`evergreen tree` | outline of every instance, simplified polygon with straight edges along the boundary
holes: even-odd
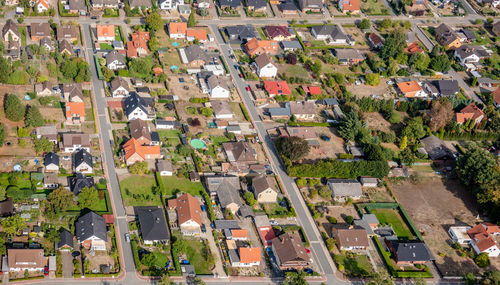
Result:
[[[17,96],[13,94],[7,96],[6,101],[5,99],[4,107],[6,118],[10,120],[10,121],[17,122],[21,121],[24,117],[25,113],[25,107]]]

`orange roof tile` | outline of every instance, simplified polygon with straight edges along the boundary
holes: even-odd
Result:
[[[248,238],[247,231],[248,230],[240,229],[233,229],[232,231],[231,229],[232,237],[234,238],[238,238],[242,239],[244,238]]]
[[[194,38],[199,40],[200,41],[205,41],[209,38],[207,36],[207,32],[206,30],[198,29],[188,29],[186,34],[188,38],[189,37],[194,37]]]
[[[286,81],[264,81],[264,89],[271,95],[291,95],[292,93]]]
[[[257,54],[258,53],[273,52],[277,50],[278,48],[278,42],[273,40],[262,40],[260,41],[255,38],[250,39],[245,45],[245,48],[247,52],[251,55]]]
[[[84,117],[85,115],[85,106],[83,102],[66,102],[66,106],[65,104],[66,110],[66,117],[69,118],[74,116],[72,115],[79,115],[80,117]]]
[[[409,44],[405,50],[407,53],[412,54],[419,53],[423,53],[424,51],[418,44],[417,42],[412,42],[414,43]]]
[[[130,138],[123,146],[125,153],[125,159],[127,160],[133,155],[136,153],[145,160],[147,155],[160,155],[160,146],[158,145],[151,145],[153,146],[146,145],[142,145],[134,138]]]
[[[177,213],[178,224],[181,225],[190,220],[194,221],[200,225],[202,224],[200,211],[201,209],[198,200],[191,195],[187,193],[177,198],[168,200],[168,207],[171,209],[176,209]]]
[[[492,92],[492,96],[494,97],[494,102],[496,102],[499,106],[500,104],[500,87],[499,87]]]
[[[240,259],[240,263],[249,263],[260,262],[261,258],[261,253],[260,248],[254,248],[240,247],[239,250]]]
[[[115,37],[115,26],[113,25],[97,25],[97,34],[98,38],[103,37]]]
[[[471,103],[460,111],[461,112],[456,113],[456,121],[459,123],[464,123],[469,120],[475,120],[480,117],[484,115],[483,111],[473,103]]]
[[[170,22],[169,25],[169,33],[172,34],[186,34],[187,30],[187,23],[185,22]]]
[[[422,90],[421,86],[415,81],[407,81],[405,82],[397,83],[398,88],[400,89],[403,94],[409,93],[412,92],[416,92]]]
[[[146,41],[150,39],[150,34],[149,32],[141,31],[136,31],[130,36],[132,37],[132,41],[139,40],[139,39],[144,40]]]
[[[359,11],[360,9],[360,7],[359,0],[340,0],[343,1],[343,11],[347,11],[352,12]]]

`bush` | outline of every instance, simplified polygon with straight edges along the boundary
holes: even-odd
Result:
[[[329,223],[336,224],[337,223],[337,219],[334,217],[328,217],[327,219]]]
[[[360,176],[370,176],[380,178],[386,177],[389,172],[389,167],[386,161],[355,161],[345,162],[333,159],[331,160],[325,160],[310,164],[306,163],[292,165],[286,168],[290,176],[299,177],[312,177],[321,178],[325,177],[334,178],[350,178],[354,179]]]
[[[395,124],[400,123],[401,119],[401,117],[399,113],[394,111],[390,114],[388,121],[392,124]]]
[[[140,175],[148,173],[149,171],[148,163],[144,161],[142,162],[139,161],[129,167],[130,174],[131,173]]]
[[[487,253],[482,253],[480,254],[474,258],[476,265],[482,268],[486,267],[490,265],[490,262],[489,257]]]

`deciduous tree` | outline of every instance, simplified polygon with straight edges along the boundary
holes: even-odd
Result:
[[[7,234],[7,236],[11,237],[15,234],[21,229],[26,227],[25,221],[21,217],[19,214],[17,214],[6,218],[1,221],[2,229],[3,227],[3,232]]]
[[[443,100],[438,100],[434,101],[431,107],[429,114],[429,126],[432,132],[436,131],[450,123],[453,118],[454,113],[451,102],[445,99],[441,99]]]
[[[285,137],[280,138],[277,142],[277,147],[281,155],[283,155],[293,161],[298,160],[306,156],[309,152],[309,146],[306,140],[295,136]]]
[[[98,190],[94,187],[84,187],[80,193],[78,195],[78,205],[79,205],[81,209],[88,208],[89,208],[99,200]]]
[[[51,207],[51,210],[56,213],[62,212],[66,210],[72,205],[73,205],[74,194],[68,190],[62,187],[59,187],[51,192],[47,197],[47,201],[48,201]]]

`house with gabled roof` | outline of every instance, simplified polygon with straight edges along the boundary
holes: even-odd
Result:
[[[225,31],[228,36],[230,41],[233,43],[243,43],[248,41],[256,37],[256,32],[253,26],[251,25],[237,25],[235,26],[229,26],[225,28]]]
[[[385,239],[385,242],[389,250],[392,254],[392,257],[395,261],[398,266],[404,266],[420,264],[424,264],[429,261],[434,260],[430,253],[430,250],[424,242],[415,240],[413,241],[405,241],[391,240]]]
[[[2,29],[2,36],[4,41],[7,42],[15,41],[16,42],[20,41],[20,37],[21,35],[19,31],[18,25],[13,21],[9,18]]]
[[[34,6],[37,12],[39,13],[43,13],[47,11],[51,8],[48,0],[36,0]]]
[[[261,13],[265,12],[267,9],[267,1],[265,0],[245,0],[245,3],[248,10],[256,12]]]
[[[205,179],[205,185],[212,197],[217,197],[219,203],[223,209],[229,209],[233,214],[237,212],[242,204],[241,199],[239,193],[240,187],[239,178],[235,176],[207,176]]]
[[[115,50],[106,54],[106,66],[111,70],[115,70],[122,69],[126,68],[126,63],[125,56],[119,53],[119,52]]]
[[[258,203],[276,203],[277,201],[278,192],[276,188],[275,181],[270,177],[264,174],[260,174],[252,179],[252,184],[251,188]]]
[[[427,93],[426,93],[418,82],[414,80],[410,80],[412,81],[407,81],[398,83],[396,84],[399,90],[402,94],[404,96],[408,98],[412,98],[425,97],[427,96]]]
[[[46,138],[50,141],[54,143],[57,143],[57,135],[58,137],[57,127],[54,125],[50,125],[46,126],[36,127],[36,137],[37,139]]]
[[[60,149],[64,152],[69,153],[77,151],[83,148],[84,149],[89,152],[90,150],[90,138],[89,134],[81,133],[65,133],[63,134],[62,135],[62,141],[60,145]]]
[[[276,66],[272,61],[272,59],[269,55],[265,54],[260,54],[262,55],[257,56],[252,64],[256,72],[259,77],[268,78],[272,78],[276,76],[278,71],[277,67]]]
[[[209,89],[210,98],[229,98],[231,93],[230,92],[229,88],[225,82],[223,81],[221,77],[214,75],[212,75],[207,78],[206,82]]]
[[[484,113],[475,103],[472,103],[465,107],[455,114],[456,116],[456,121],[458,124],[462,124],[468,122],[469,120],[472,121],[472,125],[474,126],[479,125],[484,118],[485,118],[485,114]]]
[[[281,11],[283,15],[297,15],[298,13],[298,8],[294,1],[292,0],[285,0],[285,1],[278,4],[279,8]]]
[[[211,101],[212,109],[214,110],[214,114],[216,119],[232,119],[234,115],[234,114],[229,103],[226,101],[220,100],[216,100],[218,101]]]
[[[317,40],[324,40],[329,44],[336,45],[347,44],[347,42],[348,38],[340,28],[338,25],[320,25],[316,26],[311,27],[311,33],[315,38]]]
[[[491,223],[481,223],[467,230],[467,234],[469,235],[470,239],[470,243],[472,247],[477,254],[486,253],[491,257],[496,257],[500,255],[500,248],[494,237],[499,235],[500,231],[499,226]]]
[[[266,26],[264,29],[266,36],[270,39],[278,41],[289,40],[296,37],[296,35],[292,34],[293,30],[290,30],[287,26],[283,25],[274,25],[270,26]]]
[[[301,120],[314,120],[316,116],[315,106],[313,102],[303,101],[291,101],[286,103],[286,107],[290,110],[290,114],[296,117],[296,119]]]
[[[115,40],[115,26],[111,24],[110,25],[98,24],[97,24],[96,28],[96,32],[97,40],[105,42],[108,41],[110,42]],[[92,0],[95,1],[97,0]]]
[[[78,26],[72,25],[61,25],[57,26],[57,40],[61,41],[63,39],[68,41],[72,43],[78,40],[79,38],[79,31]]]
[[[136,139],[132,137],[132,138],[127,141],[123,146],[124,152],[124,159],[128,167],[139,161],[144,161],[150,159],[160,159],[162,156],[160,150],[160,145],[143,145],[139,143]]]
[[[56,153],[52,152],[48,152],[50,153],[45,154],[44,159],[44,163],[45,171],[50,172],[58,172],[59,170],[59,157]]]
[[[285,233],[273,239],[271,249],[273,253],[276,258],[276,262],[278,266],[281,270],[300,270],[310,265],[310,258],[307,253],[303,243],[299,235],[295,233]]]
[[[264,88],[271,98],[277,95],[291,95],[292,93],[286,81],[264,81]]]
[[[154,108],[154,101],[150,98],[145,98],[140,96],[135,92],[130,92],[128,97],[126,97],[124,103],[124,107],[125,113],[129,121],[136,119],[142,119],[140,120],[150,121],[154,119],[156,115]]]
[[[252,38],[244,45],[245,49],[245,50],[250,56],[264,54],[266,53],[271,54],[276,54],[278,51],[278,41],[272,40],[257,40],[256,38]]]
[[[80,173],[78,173],[74,176],[69,178],[69,183],[70,189],[76,197],[85,187],[90,188],[95,186],[94,180],[92,176],[85,176],[87,175]]]
[[[446,145],[443,140],[440,139],[433,135],[427,137],[420,140],[422,147],[417,150],[421,153],[427,154],[431,160],[447,160],[454,159],[453,152]]]
[[[85,119],[85,106],[83,102],[66,102],[65,107],[66,123],[71,124],[81,124]]]
[[[110,92],[113,98],[120,98],[127,97],[129,94],[129,85],[127,81],[121,77],[117,76],[110,83]]]
[[[247,142],[239,141],[241,142],[227,142],[222,144],[222,147],[227,159],[232,166],[237,169],[240,170],[248,169],[249,165],[256,164],[257,156],[255,149]]]
[[[443,23],[434,29],[434,33],[439,43],[449,49],[459,48],[462,44],[460,39],[457,34],[451,27],[444,23]]]
[[[192,41],[197,40],[202,43],[207,42],[208,40],[208,35],[206,30],[204,29],[187,29],[186,34],[186,38],[188,41]]]
[[[92,174],[93,172],[93,156],[88,152],[84,149],[80,149],[80,150],[76,152],[73,156],[73,167],[75,172],[77,173]]]
[[[205,51],[201,49],[198,45],[191,45],[187,47],[182,49],[179,49],[179,52],[182,62],[190,67],[197,68],[199,68],[203,66],[209,62],[210,60],[209,56],[207,55]]]
[[[42,39],[44,37],[51,37],[52,35],[52,30],[49,23],[33,23],[30,26],[31,41],[38,41]]]
[[[479,63],[481,59],[483,59],[489,57],[489,54],[485,48],[481,46],[465,45],[463,45],[455,49],[454,56],[460,63],[463,66],[467,65],[465,64],[470,64]]]
[[[169,36],[170,38],[177,39],[183,39],[186,37],[187,29],[187,22],[170,22],[168,26]]]
[[[138,218],[140,228],[140,232],[145,245],[150,245],[158,243],[165,243],[170,240],[170,236],[166,221],[165,215],[163,210],[161,207],[153,206],[142,206],[138,207],[134,207],[135,213]]]
[[[201,208],[198,200],[190,194],[186,193],[174,199],[168,200],[168,208],[171,210],[175,210],[177,214],[177,223],[183,235],[190,236],[198,236],[201,232],[201,227],[202,223],[201,216]]]
[[[361,185],[357,180],[351,179],[328,179],[327,185],[329,186],[332,191],[332,195],[334,199],[338,201],[342,201],[350,198],[354,200],[359,199],[363,196]]]
[[[298,0],[299,8],[300,6],[301,11],[305,13],[310,12],[312,12],[317,13],[322,11],[324,6],[323,4],[323,0]]]
[[[378,49],[382,47],[384,43],[384,39],[379,35],[373,32],[369,34],[368,39],[370,43],[374,48]]]
[[[86,214],[78,218],[75,224],[76,233],[76,237],[78,241],[81,245],[87,249],[97,251],[106,251],[107,234],[106,225],[104,218],[94,212],[91,211]]]
[[[152,4],[151,0],[129,0],[129,5],[131,9],[139,8],[143,8],[148,9],[152,8]]]
[[[74,238],[73,234],[68,231],[69,230],[63,229],[65,230],[60,231],[59,237],[59,241],[57,243],[56,250],[65,251],[65,250],[69,250],[70,251],[74,249]]]
[[[345,14],[349,13],[352,14],[359,14],[360,12],[360,5],[359,0],[339,0],[338,5],[339,5],[339,9]]]
[[[338,247],[341,251],[345,250],[350,251],[366,251],[370,247],[367,233],[365,229],[358,226],[354,226],[346,224],[335,224],[332,228],[332,236],[335,240]]]
[[[5,268],[8,268],[8,272],[22,272],[26,271],[31,272],[43,272],[46,263],[46,259],[44,255],[44,249],[26,248],[12,248],[7,250],[7,264],[5,264]]]

